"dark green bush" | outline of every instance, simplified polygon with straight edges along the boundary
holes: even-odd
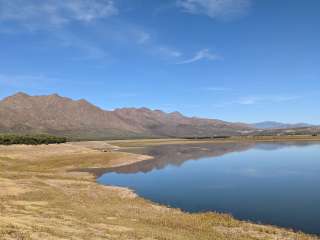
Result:
[[[25,135],[5,134],[0,134],[0,145],[4,145],[21,144],[31,145],[50,144],[57,144],[64,143],[68,140],[64,137],[62,137],[47,135]]]

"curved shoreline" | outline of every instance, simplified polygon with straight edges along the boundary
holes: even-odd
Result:
[[[166,207],[149,201],[138,196],[126,188],[104,186],[97,183],[94,175],[82,172],[70,172],[71,169],[109,167],[146,160],[136,155],[111,150],[105,151],[105,146],[97,150],[84,144],[71,143],[55,146],[22,146],[0,147],[0,186],[2,190],[0,196],[0,239],[11,239],[14,235],[24,239],[85,239],[89,236],[93,239],[170,239],[174,240],[213,239],[253,239],[299,239],[304,240],[318,239],[317,237],[301,233],[295,233],[286,229],[270,226],[260,225],[237,220],[227,214],[207,213],[196,213],[192,214],[176,209]]]
[[[288,141],[284,139],[272,140],[267,140],[263,140],[247,141],[247,143],[264,143],[277,142],[281,143],[286,142],[289,144],[300,142],[305,142],[309,143],[320,142],[320,139],[305,140],[307,139],[296,139]],[[140,161],[132,162],[127,164],[123,164],[120,166],[116,166],[108,168],[101,169],[106,174],[114,172],[119,167],[128,167],[132,165],[146,161],[153,161],[155,156],[145,155],[140,156],[148,156],[150,157]],[[205,143],[216,144],[237,143],[241,142],[234,140],[213,141],[199,140],[193,141],[187,140],[187,143],[182,144],[203,144]],[[135,189],[129,187],[123,186],[117,186],[117,188],[124,189],[130,191],[136,195],[137,197],[145,199],[152,202],[150,204],[154,204],[170,209],[176,209],[181,210],[171,206],[165,206],[161,203],[155,202],[137,194]],[[261,223],[253,222],[249,220],[241,220],[236,218],[237,220],[245,222],[262,226],[281,228],[291,231],[290,229],[275,225],[268,225]],[[86,171],[95,175],[97,183],[104,186],[114,187],[113,185],[105,184],[98,182],[98,178],[102,176],[102,174],[97,174],[97,171],[91,169],[87,169]],[[155,139],[150,141],[155,143],[147,146],[154,146],[152,147],[164,145],[165,143],[157,143]],[[201,211],[194,212],[190,212],[186,210],[183,210],[184,213],[193,214],[201,213]],[[168,142],[167,144],[181,144],[178,140],[172,142]],[[126,147],[120,148],[122,147],[117,146],[119,151],[128,149]],[[210,213],[224,214],[225,213],[220,213],[213,210],[210,211]],[[301,230],[296,230],[295,232],[299,233]],[[139,146],[136,148],[145,148],[140,146]],[[120,141],[125,142],[128,140]],[[138,145],[140,144],[138,140]],[[229,216],[233,217],[232,215]],[[313,233],[306,233],[309,234]],[[131,147],[134,148],[136,147]]]

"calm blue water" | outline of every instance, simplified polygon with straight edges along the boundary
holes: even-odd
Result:
[[[214,211],[228,213],[240,219],[292,228],[296,230],[301,230],[306,232],[320,234],[320,144],[309,143],[254,144],[249,144],[187,145],[165,146],[145,149],[141,152],[155,156],[154,160],[126,167],[117,168],[101,176],[98,181],[103,184],[131,187],[141,196],[156,202],[192,212],[205,211]]]

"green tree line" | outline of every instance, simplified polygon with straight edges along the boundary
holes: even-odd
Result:
[[[67,142],[67,140],[65,137],[61,137],[48,135],[26,135],[6,134],[0,134],[0,145],[4,145],[21,144],[31,145],[50,144],[58,144]]]

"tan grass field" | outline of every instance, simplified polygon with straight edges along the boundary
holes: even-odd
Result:
[[[149,156],[137,155],[123,152],[113,145],[126,146],[136,146],[179,143],[187,143],[193,141],[175,140],[143,140],[127,142],[122,141],[108,142],[88,142],[43,146],[0,146],[0,239],[15,239],[24,240],[35,239],[40,240],[77,239],[144,240],[174,240],[223,239],[227,240],[238,239],[246,240],[269,239],[290,239],[294,240],[319,239],[315,237],[275,227],[258,225],[237,220],[228,215],[213,213],[189,214],[179,210],[157,205],[139,197],[128,189],[104,186],[97,184],[94,176],[89,173],[71,171],[82,168],[105,168],[119,166],[149,159]]]

